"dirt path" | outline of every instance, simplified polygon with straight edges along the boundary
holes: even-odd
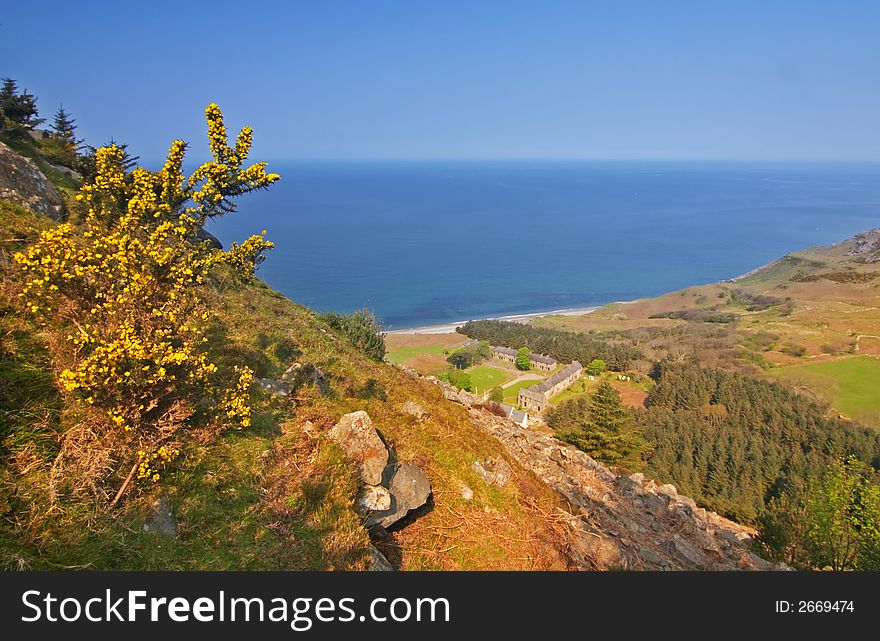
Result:
[[[521,381],[532,380],[543,380],[544,377],[533,373],[527,373],[520,376],[501,385],[501,389],[507,388]]]

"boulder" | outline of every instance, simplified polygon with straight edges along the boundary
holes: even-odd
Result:
[[[388,489],[379,485],[374,486],[366,486],[363,490],[357,502],[357,507],[363,512],[368,514],[377,511],[386,511],[390,509],[392,501],[390,493]]]
[[[653,565],[664,567],[670,564],[654,551],[647,548],[643,548],[639,550],[640,557],[645,561]]]
[[[356,411],[343,416],[335,426],[329,432],[330,438],[339,445],[348,458],[358,463],[359,477],[368,485],[380,485],[382,478],[382,474],[388,462],[389,452],[373,426],[369,415],[363,411]]]
[[[149,532],[162,534],[172,539],[177,537],[178,531],[178,524],[174,517],[169,503],[163,498],[159,498],[152,503],[147,521],[143,527],[144,532]]]
[[[284,396],[289,396],[293,390],[291,385],[287,381],[272,379],[257,379],[257,383],[264,389],[272,393]]]
[[[472,469],[488,484],[497,487],[502,487],[508,482],[512,475],[512,470],[507,462],[502,457],[498,456],[494,458],[484,461],[475,461],[472,465]]]
[[[368,571],[394,571],[395,569],[385,556],[373,545],[370,545],[370,559],[368,569]]]
[[[461,495],[462,499],[466,501],[470,501],[474,499],[474,494],[472,489],[465,485],[461,489]]]
[[[432,492],[430,481],[421,469],[413,463],[402,463],[394,467],[390,475],[389,488],[391,496],[391,504],[388,510],[371,513],[365,524],[369,527],[379,526],[387,528],[407,515],[410,511],[418,509],[426,504]]]
[[[34,161],[21,156],[0,141],[0,199],[8,201],[54,220],[60,220],[64,213],[64,202],[55,188],[40,170]]]
[[[428,412],[420,405],[412,401],[406,401],[402,408],[403,412],[412,416],[419,422],[423,421],[428,416]]]
[[[295,362],[289,366],[281,376],[281,380],[289,382],[295,382],[299,379],[299,374],[303,366],[300,362]]]

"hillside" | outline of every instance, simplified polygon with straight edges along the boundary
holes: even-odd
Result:
[[[749,552],[752,531],[705,512],[667,488],[656,517],[645,511],[646,493],[586,457],[567,454],[566,479],[593,478],[585,485],[560,483],[543,450],[527,456],[510,449],[514,425],[449,397],[449,390],[400,368],[368,358],[315,313],[294,303],[253,277],[239,278],[219,267],[201,291],[211,311],[205,326],[206,354],[228,372],[239,366],[251,367],[259,384],[249,388],[253,413],[249,426],[237,429],[222,425],[196,434],[157,482],[124,480],[129,466],[99,435],[100,415],[65,391],[58,378],[66,358],[60,329],[24,312],[21,275],[10,258],[57,222],[23,207],[40,210],[48,181],[39,169],[7,148],[2,151],[7,173],[17,175],[14,201],[0,199],[0,401],[2,470],[0,476],[0,566],[9,569],[376,569],[515,570],[654,568],[678,569],[755,568],[768,566]],[[365,527],[360,464],[347,458],[348,444],[333,441],[334,427],[344,415],[365,410],[389,454],[389,471],[410,463],[423,472],[431,486],[427,503],[386,529]],[[610,484],[627,486],[599,513],[571,493],[595,494]],[[68,177],[51,176],[71,221],[80,215]],[[664,546],[666,527],[678,532],[674,545]]]
[[[646,357],[641,366],[646,372],[653,361],[666,357],[682,360],[693,354],[702,364],[785,380],[812,397],[832,406],[840,415],[880,427],[880,365],[880,229],[874,229],[835,244],[793,252],[768,265],[731,280],[682,290],[655,298],[608,305],[587,316],[551,316],[534,320],[536,326],[613,336],[637,345]]]

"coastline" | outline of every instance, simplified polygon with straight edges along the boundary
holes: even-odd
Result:
[[[580,316],[590,314],[603,306],[591,306],[593,307],[574,308],[545,311],[495,317],[457,321],[452,323],[388,330],[386,334],[439,334],[454,333],[456,328],[472,320],[500,320],[512,322],[525,322],[533,318],[549,316]]]

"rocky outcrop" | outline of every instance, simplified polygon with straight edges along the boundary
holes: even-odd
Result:
[[[363,411],[356,411],[343,416],[329,432],[330,438],[339,445],[349,459],[355,461],[358,465],[359,474],[363,482],[368,485],[379,485],[382,480],[382,475],[389,460],[389,452],[373,426],[369,415]]]
[[[485,461],[475,461],[472,465],[472,469],[488,484],[497,487],[503,487],[509,480],[512,474],[512,470],[509,465],[502,457],[499,456]]]
[[[303,364],[295,361],[278,379],[266,378],[256,379],[257,384],[269,392],[283,396],[291,396],[300,386],[311,384],[317,386],[321,394],[325,396],[329,395],[331,391],[323,371],[314,364]]]
[[[429,413],[420,405],[412,401],[406,401],[401,408],[403,412],[415,418],[419,422],[425,421]]]
[[[880,258],[880,227],[860,233],[841,243],[847,247],[846,255],[860,257],[867,262],[874,262]]]
[[[61,219],[64,213],[64,203],[58,192],[33,161],[21,156],[0,141],[0,199],[6,200],[37,213],[55,220]]]
[[[366,523],[367,527],[381,526],[386,529],[398,522],[411,512],[420,508],[427,503],[432,491],[430,481],[419,467],[411,463],[403,463],[386,469],[386,476],[391,500],[391,504],[386,510],[374,511],[368,514]]]
[[[357,499],[356,508],[365,518],[364,524],[371,532],[372,536],[387,537],[386,529],[399,523],[406,517],[429,504],[432,493],[430,480],[418,466],[410,462],[397,462],[375,429],[368,414],[363,411],[356,411],[343,416],[329,432],[329,437],[339,445],[349,459],[357,463],[359,476],[364,484]]]
[[[465,403],[475,426],[497,438],[511,457],[558,492],[570,508],[558,514],[569,526],[569,555],[574,566],[580,569],[695,570],[766,570],[787,568],[768,562],[751,552],[754,531],[700,507],[690,498],[679,494],[673,485],[659,485],[641,474],[619,475],[579,450],[548,436],[520,426],[481,407],[477,399],[472,397]],[[438,381],[448,398],[460,398],[461,393]]]

